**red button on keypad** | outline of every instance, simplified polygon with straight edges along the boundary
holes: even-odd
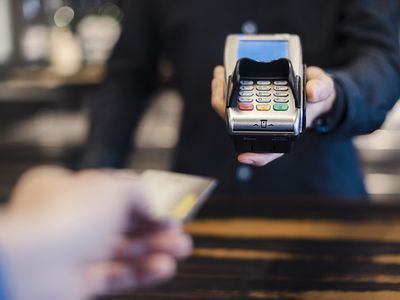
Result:
[[[254,110],[254,105],[252,104],[243,103],[239,104],[239,110],[244,111],[250,111]]]

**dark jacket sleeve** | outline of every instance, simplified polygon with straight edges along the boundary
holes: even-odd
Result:
[[[330,71],[336,83],[338,93],[337,102],[333,110],[336,115],[330,117],[338,122],[331,134],[349,137],[369,133],[379,128],[384,121],[387,113],[394,105],[400,96],[400,62],[399,39],[399,27],[400,1],[396,0],[343,0],[340,24],[338,30],[337,43],[340,47],[335,51],[334,66],[340,66]]]
[[[145,106],[146,99],[153,90],[157,67],[158,55],[158,40],[155,28],[156,23],[153,17],[152,1],[134,0],[123,1],[124,20],[122,26],[122,33],[107,66],[107,75],[104,83],[98,91],[87,98],[91,110],[90,121],[90,130],[82,161],[81,160],[80,168],[95,167],[122,167],[127,156],[132,138],[132,132]]]

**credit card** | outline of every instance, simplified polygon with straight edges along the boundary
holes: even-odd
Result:
[[[169,220],[185,222],[193,218],[196,213],[204,202],[205,202],[217,185],[217,180],[199,176],[176,173],[154,170],[145,170],[140,176],[140,182],[147,197],[150,202],[151,208],[151,217],[157,220]]]

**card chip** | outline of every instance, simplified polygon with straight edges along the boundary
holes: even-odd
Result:
[[[183,199],[174,210],[172,217],[175,219],[181,219],[186,217],[192,209],[195,204],[196,204],[197,196],[196,194],[190,194],[183,198]]]

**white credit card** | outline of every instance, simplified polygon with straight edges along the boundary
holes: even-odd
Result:
[[[140,177],[140,182],[144,191],[150,202],[151,217],[157,220],[169,220],[185,222],[191,219],[205,201],[210,195],[217,185],[217,181],[215,179],[191,175],[154,170],[147,170],[142,173]]]

